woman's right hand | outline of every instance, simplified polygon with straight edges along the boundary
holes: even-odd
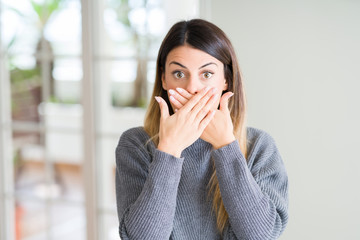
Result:
[[[183,107],[170,116],[168,106],[165,100],[160,97],[155,97],[159,104],[161,113],[160,124],[158,150],[168,153],[176,157],[180,157],[183,150],[189,146],[199,138],[208,124],[209,124],[215,113],[212,109],[214,104],[219,96],[214,88],[206,87],[192,97]]]

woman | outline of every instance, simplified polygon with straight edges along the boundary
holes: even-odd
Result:
[[[261,240],[278,238],[285,228],[288,217],[288,181],[286,171],[273,139],[263,131],[245,126],[245,96],[238,64],[233,47],[223,31],[211,23],[198,19],[175,23],[163,41],[158,54],[156,79],[152,98],[149,105],[144,126],[128,130],[122,134],[116,152],[116,161],[117,165],[116,178],[117,207],[120,224],[119,231],[122,239],[255,239]]]

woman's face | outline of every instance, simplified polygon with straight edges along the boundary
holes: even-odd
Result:
[[[165,71],[162,76],[162,83],[163,89],[167,91],[170,97],[168,90],[172,89],[181,88],[186,90],[191,94],[195,94],[204,88],[208,86],[217,88],[217,92],[221,97],[222,91],[227,90],[228,85],[224,76],[224,66],[222,62],[203,51],[194,48],[186,45],[180,46],[170,51],[167,57],[165,65]],[[215,107],[217,107],[220,101],[218,101]]]

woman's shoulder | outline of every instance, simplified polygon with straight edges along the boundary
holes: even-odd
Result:
[[[120,156],[126,153],[132,155],[137,156],[141,156],[141,157],[137,159],[150,159],[150,157],[153,153],[155,149],[156,149],[154,144],[151,140],[149,136],[146,132],[143,127],[135,127],[127,130],[122,133],[119,140],[118,144],[116,148],[116,156]]]
[[[145,145],[147,144],[150,138],[148,134],[146,132],[143,127],[139,126],[140,127],[134,127],[127,130],[122,133],[120,137],[118,145],[129,146],[134,146],[138,147],[140,145]]]
[[[248,146],[260,141],[263,143],[273,144],[274,142],[274,140],[270,134],[264,130],[253,127],[247,127],[247,136]]]
[[[136,126],[138,127],[134,127],[124,131],[121,135],[121,137],[126,137],[135,136],[144,138],[148,137],[148,135],[145,130],[144,127],[140,126]]]
[[[278,151],[275,140],[274,139],[269,133],[263,130],[256,128],[252,127],[248,127],[247,130],[247,140],[248,164],[251,165],[255,164],[257,162],[267,159],[272,155],[275,153],[278,153]]]

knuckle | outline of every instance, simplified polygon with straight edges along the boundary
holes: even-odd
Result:
[[[194,105],[199,102],[200,99],[196,97],[193,98],[188,102],[192,105]]]

